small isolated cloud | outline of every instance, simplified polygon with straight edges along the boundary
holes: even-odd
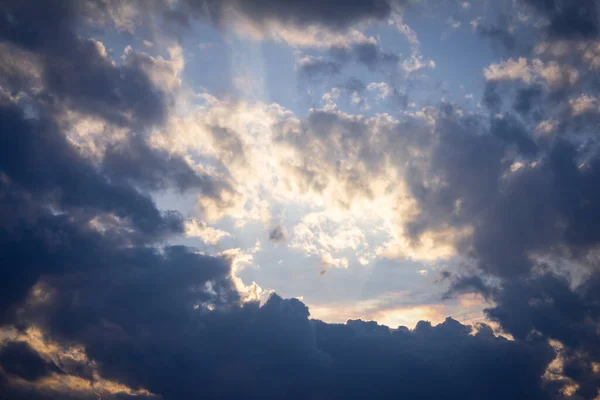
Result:
[[[452,17],[450,17],[448,21],[448,24],[454,29],[456,29],[460,27],[462,22],[455,19]]]
[[[405,60],[401,63],[401,67],[407,74],[411,74],[418,71],[425,69],[435,69],[436,63],[432,60],[426,60],[423,56],[411,55],[412,56]]]
[[[198,48],[201,50],[204,50],[209,49],[215,46],[216,44],[217,43],[209,42],[204,42],[206,43],[202,43],[198,44]]]
[[[269,231],[269,240],[275,243],[279,243],[283,242],[287,240],[287,233],[283,226],[279,224],[273,228]]]

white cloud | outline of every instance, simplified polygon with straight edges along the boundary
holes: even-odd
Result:
[[[354,253],[360,252],[363,254],[367,251],[368,245],[363,231],[360,227],[356,225],[356,221],[351,218],[345,220],[337,219],[328,215],[326,211],[317,213],[311,213],[304,216],[299,224],[296,225],[293,230],[293,238],[289,247],[302,251],[308,255],[316,255],[321,257],[323,264],[330,267],[346,268],[348,265],[348,260],[342,256],[334,256],[334,254],[339,254],[349,249]]]
[[[412,54],[408,59],[404,60],[401,64],[401,68],[408,74],[410,74],[420,70],[428,68],[429,69],[435,69],[436,63],[432,60],[425,60],[423,56]]]
[[[385,82],[372,82],[367,85],[367,89],[371,91],[376,91],[377,93],[377,97],[381,99],[384,99],[388,97],[394,92],[394,88],[392,86]]]
[[[221,252],[219,255],[228,259],[232,264],[230,277],[243,302],[251,302],[262,301],[273,292],[270,290],[264,290],[254,281],[247,286],[238,275],[243,269],[253,265],[254,261],[253,255],[238,248],[233,248]]]
[[[561,65],[554,61],[546,63],[538,59],[529,60],[521,57],[517,61],[511,58],[496,64],[492,64],[484,69],[484,76],[487,81],[500,81],[504,80],[511,81],[520,81],[526,84],[531,84],[536,82],[545,83],[552,89],[567,85],[571,86],[575,84],[579,78],[579,74],[577,70],[567,65]]]
[[[555,131],[556,128],[558,124],[558,121],[554,120],[545,120],[540,122],[539,122],[535,130],[536,134],[546,135],[550,134]]]
[[[330,30],[325,26],[318,24],[299,27],[292,24],[286,24],[274,19],[264,20],[259,23],[234,10],[230,10],[224,17],[227,26],[237,35],[241,38],[255,40],[271,40],[284,42],[291,46],[298,47],[309,47],[326,48],[334,46],[339,47],[349,47],[355,44],[371,42],[376,40],[372,37],[368,37],[357,27],[350,27],[343,31],[338,31]]]
[[[185,228],[185,235],[189,237],[195,237],[199,238],[207,244],[216,245],[225,237],[231,236],[229,233],[209,226],[204,221],[200,221],[195,218],[191,218],[190,220],[186,221]]]
[[[418,48],[420,45],[416,32],[407,24],[404,21],[403,13],[398,11],[393,13],[389,21],[389,24],[395,26],[398,31],[404,35],[407,40],[413,48]]]
[[[570,104],[572,114],[575,116],[581,115],[587,113],[600,113],[600,101],[595,97],[585,94],[581,94],[578,98],[569,100],[569,106]]]

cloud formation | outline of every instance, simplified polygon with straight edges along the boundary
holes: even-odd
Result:
[[[537,33],[530,53],[489,62],[481,72],[483,91],[479,108],[446,97],[412,103],[400,89],[414,73],[437,65],[422,56],[416,33],[406,24],[404,1],[226,1],[134,2],[96,0],[33,2],[9,0],[0,5],[0,360],[0,397],[38,399],[178,399],[209,398],[291,399],[407,398],[580,400],[597,398],[600,385],[600,279],[597,262],[600,239],[600,155],[596,138],[600,109],[597,97],[598,1],[512,1],[507,21],[525,25]],[[314,263],[343,277],[377,259],[410,260],[419,265],[418,278],[441,274],[447,302],[454,296],[479,295],[487,301],[486,323],[467,325],[449,317],[436,326],[422,320],[412,329],[352,319],[341,325],[312,319],[303,300],[283,298],[253,283],[247,287],[239,276],[261,250],[260,240],[236,235],[247,228],[254,235],[264,235],[307,265]],[[302,54],[295,66],[308,75],[340,75],[353,64],[365,65],[368,73],[379,74],[400,68],[406,74],[347,79],[326,89],[323,107],[303,111],[264,101],[240,99],[184,83],[189,56],[174,29],[208,22],[218,33],[243,32],[255,40],[280,40]],[[382,40],[364,32],[389,24],[409,41],[409,58],[381,49]],[[145,53],[128,44],[121,55],[107,48],[108,32],[124,41],[145,43]],[[169,210],[159,206],[160,196],[192,200],[189,210]],[[223,241],[233,246],[212,254],[184,244],[196,239],[216,248]],[[364,115],[337,107],[339,93],[347,94]],[[479,34],[502,37],[508,31],[519,44],[519,29],[479,30]],[[392,110],[367,112],[383,100],[390,101]],[[304,55],[298,47],[316,49],[324,55]],[[273,226],[271,214],[287,216]],[[457,4],[466,13],[471,3]],[[367,103],[368,92],[377,98]]]

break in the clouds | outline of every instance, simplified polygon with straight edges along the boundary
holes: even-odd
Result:
[[[13,399],[293,399],[406,398],[583,400],[600,397],[600,246],[600,154],[596,135],[599,127],[600,5],[597,1],[522,0],[497,2],[368,0],[360,1],[247,1],[3,0],[0,11],[0,398]]]

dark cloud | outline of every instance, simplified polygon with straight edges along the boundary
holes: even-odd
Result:
[[[173,186],[182,192],[192,189],[197,189],[212,197],[218,198],[222,188],[232,189],[228,186],[207,175],[198,174],[188,163],[178,156],[150,147],[146,140],[140,135],[135,135],[126,142],[119,142],[109,147],[104,154],[103,165],[104,169],[109,176],[129,181],[140,186],[146,190],[163,190]]]
[[[487,299],[494,293],[494,289],[483,280],[481,276],[473,275],[471,276],[460,276],[452,280],[448,289],[444,296],[445,300],[451,298],[454,296],[466,293],[476,293],[480,294]],[[443,279],[448,279],[451,275],[443,275]],[[450,274],[446,271],[443,271],[447,274]]]
[[[28,79],[16,79],[11,82],[22,86],[8,87],[15,93],[25,93],[26,101],[18,104],[3,96],[0,100],[0,197],[2,201],[0,243],[4,256],[0,302],[3,311],[23,300],[28,290],[42,275],[72,271],[82,266],[91,267],[109,264],[110,249],[155,244],[169,236],[183,232],[183,218],[178,213],[159,210],[145,190],[153,190],[173,186],[180,189],[197,188],[210,196],[216,196],[221,184],[195,173],[183,160],[148,147],[141,136],[111,147],[100,164],[84,157],[67,137],[58,121],[63,113],[57,102],[88,115],[96,115],[131,129],[142,129],[150,124],[159,122],[166,111],[164,96],[153,84],[137,62],[130,66],[118,67],[104,56],[100,43],[81,37],[76,30],[78,25],[107,11],[106,7],[93,7],[97,2],[48,2],[34,8],[27,2],[9,1],[2,4],[0,42],[18,49],[40,68],[42,78],[40,94],[31,88]],[[25,71],[13,69],[15,74]]]
[[[493,200],[497,190],[499,178],[505,166],[502,160],[505,147],[500,139],[486,132],[486,128],[481,121],[468,118],[464,119],[453,116],[440,118],[438,132],[439,140],[431,151],[431,164],[424,171],[418,164],[408,170],[407,177],[412,192],[424,211],[418,219],[410,222],[408,226],[410,233],[418,236],[431,225],[440,225],[449,224],[455,226],[461,226],[487,208]],[[439,176],[446,184],[432,187],[425,184],[433,176]],[[463,212],[457,212],[457,204]]]
[[[543,89],[538,86],[534,86],[530,87],[522,88],[517,91],[516,99],[513,106],[515,111],[524,116],[528,115],[536,110],[535,104],[541,100],[543,93]]]
[[[514,144],[518,149],[520,153],[526,156],[531,156],[536,154],[537,150],[537,146],[536,144],[527,131],[524,125],[514,118],[509,115],[502,118],[493,119],[491,125],[491,134],[501,139],[508,144]]]
[[[600,25],[600,15],[599,2],[596,0],[523,0],[525,3],[542,16],[547,19],[548,23],[546,30],[551,39],[593,39],[598,37]]]
[[[494,82],[488,82],[485,87],[482,99],[483,104],[491,111],[496,112],[500,112],[502,105],[502,98],[499,94],[497,90],[497,84]]]
[[[600,3],[596,0],[521,0],[517,2],[498,2],[499,7],[497,20],[494,22],[478,21],[475,30],[481,37],[490,39],[493,44],[502,51],[523,56],[530,54],[539,39],[547,40],[551,42],[557,40],[591,41],[597,39],[600,33]]]
[[[0,348],[0,365],[4,373],[15,376],[30,381],[34,381],[59,370],[53,363],[50,363],[41,358],[37,352],[26,342],[12,341]]]
[[[150,83],[149,77],[141,69],[134,65],[115,65],[104,53],[102,45],[97,41],[80,37],[74,29],[86,18],[100,18],[83,12],[91,8],[97,13],[108,12],[101,7],[88,7],[99,2],[88,0],[82,2],[53,0],[34,6],[30,2],[10,1],[3,3],[3,11],[0,15],[0,39],[12,45],[17,46],[36,55],[35,61],[40,63],[44,90],[39,94],[47,103],[59,102],[93,115],[98,115],[116,123],[125,124],[130,120],[128,116],[132,116],[136,124],[143,124],[160,122],[166,114],[166,97]],[[32,88],[18,87],[11,90],[30,92]]]
[[[595,272],[585,283],[574,288],[567,277],[555,275],[549,271],[540,275],[513,282],[504,286],[495,296],[496,306],[485,311],[489,318],[501,324],[504,329],[518,339],[538,335],[548,339],[559,341],[564,346],[560,353],[564,366],[564,376],[578,385],[576,394],[586,399],[591,399],[597,396],[600,385],[600,378],[594,364],[600,362],[600,353],[598,327],[600,323],[600,309],[598,305],[599,274]]]
[[[4,144],[0,150],[0,170],[8,181],[3,184],[9,191],[24,190],[47,206],[55,206],[59,212],[63,209],[85,209],[95,212],[112,213],[121,218],[128,218],[142,232],[154,235],[171,230],[181,230],[181,221],[173,215],[165,216],[158,210],[149,196],[142,193],[119,179],[111,180],[103,175],[70,144],[50,116],[42,114],[39,119],[27,119],[21,110],[12,105],[0,106],[0,119],[1,123],[0,136]]]
[[[409,224],[409,231],[416,235],[432,227],[448,225],[458,227],[469,225],[474,228],[471,242],[458,244],[459,248],[477,257],[483,269],[496,275],[509,276],[529,271],[532,265],[530,254],[566,245],[572,250],[570,254],[582,256],[597,243],[598,235],[590,219],[595,218],[597,207],[597,194],[593,184],[597,178],[598,153],[589,154],[585,149],[577,150],[567,142],[556,142],[549,151],[546,158],[514,170],[510,158],[506,158],[512,148],[517,150],[520,157],[529,157],[536,154],[538,148],[523,126],[511,117],[492,121],[490,133],[474,134],[469,130],[475,128],[464,120],[457,124],[455,120],[440,123],[441,140],[433,149],[431,171],[412,169],[409,177],[413,194],[419,201],[423,211],[417,219]],[[423,173],[441,177],[445,184],[437,187],[426,187],[422,184],[427,178]],[[586,153],[589,161],[585,168],[577,168],[577,162]]]
[[[293,398],[343,399],[352,396],[364,397],[376,393],[378,398],[395,398],[400,390],[412,397],[435,399],[444,394],[450,398],[478,399],[485,393],[491,399],[502,399],[527,393],[528,398],[549,399],[542,386],[541,376],[554,355],[552,348],[540,340],[509,341],[494,335],[483,325],[477,334],[471,336],[471,328],[450,319],[435,327],[422,321],[413,331],[403,327],[393,330],[373,322],[349,321],[344,326],[308,320],[308,309],[298,300],[284,300],[275,295],[262,307],[252,303],[239,307],[216,308],[212,313],[203,308],[194,310],[185,304],[186,293],[164,304],[166,321],[151,313],[176,286],[167,285],[156,290],[159,279],[139,282],[117,279],[120,285],[93,289],[92,284],[72,285],[81,293],[76,306],[69,302],[71,311],[85,310],[81,317],[69,315],[70,326],[82,324],[78,330],[65,331],[63,322],[57,326],[67,338],[83,343],[88,353],[99,365],[102,376],[120,381],[132,387],[144,387],[166,399],[192,399],[199,390],[208,397],[233,398],[279,398],[283,395]],[[151,281],[155,290],[141,292],[135,288],[146,288]],[[54,319],[54,313],[43,309],[43,315]],[[128,307],[120,309],[115,305],[127,300]],[[43,326],[55,335],[55,329]],[[65,286],[60,293],[70,292]],[[156,295],[160,300],[149,300]]]
[[[420,322],[412,332],[404,328],[392,331],[385,327],[360,321],[349,321],[345,326],[321,324],[317,325],[317,338],[324,348],[329,348],[333,357],[334,375],[339,383],[334,398],[367,397],[373,395],[375,387],[380,398],[395,398],[399,386],[403,392],[409,398],[435,398],[440,395],[437,388],[442,388],[447,398],[478,398],[482,396],[493,398],[521,397],[525,392],[529,398],[548,398],[539,388],[539,374],[553,355],[553,351],[542,343],[512,343],[504,339],[495,337],[484,327],[475,335],[469,335],[472,329],[448,318],[443,324],[433,327],[428,323]],[[510,365],[519,365],[518,370],[506,367]],[[513,357],[517,357],[520,361],[513,363]],[[463,376],[469,376],[468,380],[463,380]]]
[[[208,16],[215,22],[220,22],[226,12],[233,9],[249,18],[258,24],[262,24],[270,20],[275,20],[286,25],[293,25],[299,27],[305,27],[309,25],[322,25],[333,30],[342,30],[354,24],[370,20],[382,21],[391,14],[392,3],[402,3],[398,1],[383,0],[347,1],[334,0],[316,1],[304,1],[294,0],[282,2],[275,0],[261,0],[249,2],[238,0],[217,1],[213,0],[187,0],[188,5],[201,14]]]

